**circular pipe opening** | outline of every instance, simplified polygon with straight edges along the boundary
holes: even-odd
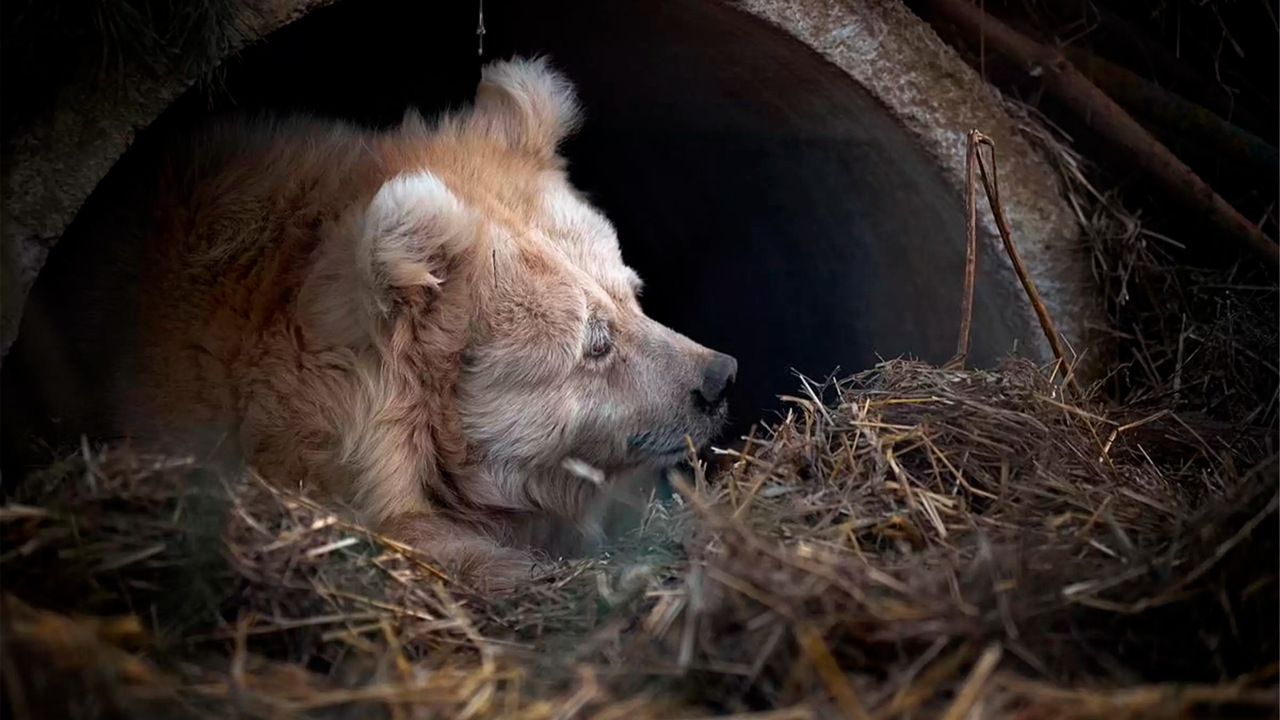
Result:
[[[396,123],[410,106],[427,114],[471,101],[482,62],[515,54],[545,54],[574,81],[586,113],[585,125],[564,147],[572,178],[617,226],[625,258],[646,282],[642,304],[651,316],[696,340],[739,358],[740,374],[731,396],[733,438],[783,404],[776,398],[798,387],[793,371],[818,379],[864,369],[880,359],[907,354],[938,363],[953,355],[957,338],[964,259],[965,214],[960,199],[919,144],[864,88],[801,43],[763,22],[719,2],[632,0],[598,3],[577,0],[536,4],[494,0],[485,3],[484,58],[477,57],[477,7],[368,0],[325,7],[286,27],[225,65],[216,86],[191,90],[145,132],[99,187],[50,257],[48,269],[74,282],[84,244],[92,241],[92,222],[131,173],[149,173],[150,138],[222,112],[305,112],[374,126]],[[995,257],[979,259],[970,364],[991,365],[1026,340],[1027,327],[988,271]]]

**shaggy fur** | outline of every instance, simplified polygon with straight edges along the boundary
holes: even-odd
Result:
[[[640,279],[623,262],[613,227],[570,186],[555,148],[579,121],[572,87],[542,60],[494,63],[485,69],[474,107],[430,124],[411,112],[399,127],[381,134],[306,119],[223,123],[170,160],[150,227],[142,233],[136,306],[112,382],[107,434],[125,434],[146,443],[185,448],[232,440],[241,455],[272,481],[321,488],[350,504],[372,525],[425,549],[460,572],[504,586],[529,571],[531,555],[516,546],[533,539],[532,518],[555,517],[590,535],[599,486],[563,469],[572,458],[614,475],[633,475],[673,464],[685,451],[685,437],[704,444],[724,421],[723,391],[737,368],[732,361],[646,318],[637,301]]]

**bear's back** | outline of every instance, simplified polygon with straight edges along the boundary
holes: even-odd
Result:
[[[247,339],[289,301],[323,225],[347,198],[375,180],[376,166],[360,133],[343,125],[312,119],[229,118],[214,121],[193,132],[160,129],[137,143],[95,190],[50,255],[28,298],[18,338],[0,369],[0,397],[5,475],[11,474],[29,459],[27,449],[33,436],[57,442],[76,442],[81,435],[113,440],[132,432],[146,415],[169,416],[181,408],[148,407],[146,403],[209,404],[228,391],[218,387],[218,369],[234,357]],[[185,411],[209,413],[209,408],[189,407]]]

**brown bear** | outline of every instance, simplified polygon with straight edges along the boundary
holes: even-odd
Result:
[[[226,446],[271,482],[318,488],[352,506],[370,526],[416,546],[470,579],[508,586],[531,569],[531,555],[520,545],[540,518],[555,518],[589,532],[591,505],[604,489],[572,466],[594,467],[608,479],[663,469],[713,437],[723,424],[737,362],[647,318],[639,304],[640,279],[623,261],[613,226],[570,185],[557,147],[581,118],[570,83],[541,59],[494,62],[484,69],[474,105],[429,123],[413,111],[393,130],[375,131],[311,119],[224,121],[166,151],[162,173],[130,201],[148,206],[115,235],[134,239],[133,250],[98,264],[92,275],[130,278],[127,302],[88,281],[65,292],[45,326],[81,337],[57,346],[34,370],[94,368],[93,387],[71,383],[44,394],[48,412],[73,417],[100,436],[126,437],[145,446],[193,453]]]

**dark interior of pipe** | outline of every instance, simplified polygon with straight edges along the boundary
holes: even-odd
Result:
[[[650,315],[702,343],[738,357],[741,378],[731,397],[735,437],[782,405],[776,397],[799,387],[792,370],[816,379],[862,370],[883,358],[910,355],[941,363],[954,353],[959,323],[965,220],[961,199],[917,142],[859,85],[807,47],[763,22],[719,3],[666,0],[525,3],[485,0],[484,58],[477,57],[476,6],[379,0],[338,3],[299,20],[226,64],[215,84],[193,89],[156,123],[156,129],[180,127],[215,112],[300,111],[372,125],[394,124],[411,105],[429,113],[470,101],[482,62],[516,53],[544,53],[574,81],[586,111],[586,125],[565,147],[572,178],[618,227],[625,258],[647,281],[642,303]],[[996,259],[985,252],[979,259],[971,364],[991,365],[1028,339],[1024,316],[988,270]],[[84,212],[49,257],[50,278],[93,238]],[[123,173],[148,171],[143,161],[152,131],[145,131],[95,195]],[[32,302],[56,290],[56,280],[43,280]]]

